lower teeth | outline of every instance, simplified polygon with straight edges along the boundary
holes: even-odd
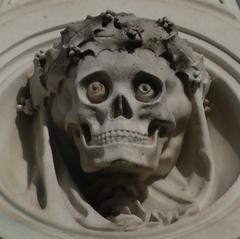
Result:
[[[147,140],[147,137],[143,138],[131,137],[109,137],[107,138],[101,138],[103,139],[94,138],[94,140],[92,144],[101,145],[120,142],[134,143],[141,144],[145,144]]]

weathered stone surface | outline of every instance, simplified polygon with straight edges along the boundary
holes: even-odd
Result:
[[[221,65],[221,70],[207,59],[206,63],[213,80],[209,93],[205,99],[209,87],[208,78],[203,66],[202,58],[191,50],[174,32],[172,23],[165,18],[157,22],[162,39],[154,45],[154,41],[146,40],[148,35],[142,36],[142,26],[137,31],[126,28],[125,16],[116,21],[114,13],[109,12],[101,16],[101,28],[106,29],[111,25],[126,38],[120,38],[121,44],[115,45],[101,40],[106,37],[104,30],[88,28],[86,34],[88,40],[93,41],[84,48],[85,43],[80,46],[78,42],[84,40],[76,36],[68,47],[69,39],[81,24],[75,24],[62,34],[66,47],[57,42],[51,50],[45,50],[36,56],[34,73],[30,80],[30,87],[20,92],[17,99],[18,109],[29,116],[19,113],[16,120],[17,130],[14,121],[16,112],[14,108],[17,90],[25,84],[26,75],[18,76],[18,81],[2,88],[1,101],[2,112],[8,112],[1,121],[7,142],[16,147],[11,152],[9,147],[3,148],[1,181],[3,198],[1,205],[3,211],[14,213],[23,222],[27,219],[33,225],[39,225],[39,229],[51,234],[49,228],[44,229],[39,221],[44,221],[56,227],[74,230],[79,237],[89,235],[100,230],[124,230],[143,231],[147,238],[152,230],[146,228],[154,226],[157,236],[168,238],[172,231],[179,238],[183,235],[179,228],[191,228],[188,233],[197,230],[199,223],[206,226],[198,233],[189,234],[189,238],[200,238],[204,235],[220,238],[209,222],[210,214],[216,221],[224,210],[235,206],[234,201],[237,197],[237,184],[232,185],[239,173],[237,124],[229,120],[238,117],[236,111],[238,107],[237,94],[238,83],[230,76],[226,82],[224,72],[227,68],[233,77],[238,77],[239,64],[227,58],[217,58],[211,53],[211,48],[189,37],[191,43],[195,49]],[[134,155],[147,151],[149,127],[151,132],[161,128],[157,145],[170,152],[174,152],[176,162],[166,160],[167,164],[153,159],[161,159],[162,155],[154,151],[141,161],[142,165],[135,161]],[[82,129],[81,118],[90,119],[95,117],[94,140],[88,145],[79,140],[77,130]],[[181,148],[180,154],[164,141],[170,133],[176,136],[179,131],[183,133],[177,142],[177,147]],[[237,215],[237,210],[225,220],[225,229],[234,224],[234,219]],[[151,105],[152,98],[156,104],[143,110],[147,112],[145,119],[138,111],[143,105]],[[92,72],[84,69],[93,69],[102,68],[102,72],[96,71],[96,81],[89,81]],[[222,238],[237,238],[237,231],[226,231]],[[104,149],[101,157],[95,157],[91,146]],[[227,50],[236,61],[238,57],[230,52],[235,45],[234,40]],[[163,80],[165,75],[170,75],[174,72],[172,86],[169,79]],[[115,159],[111,158],[107,163],[103,161],[106,155],[116,155]],[[157,79],[151,76],[160,76],[160,84],[149,84]],[[112,128],[121,130],[114,135],[106,129]],[[223,111],[232,116],[228,119],[221,116]],[[155,25],[154,21],[137,20],[137,24],[141,21]],[[124,152],[123,159],[119,160],[118,152]],[[30,72],[27,68],[21,67],[21,72]],[[67,109],[73,105],[73,110],[67,115]],[[135,18],[129,15],[132,27]],[[8,82],[14,82],[14,76],[8,78]],[[161,65],[156,72],[153,65]],[[75,135],[75,143],[68,139]],[[214,40],[216,32],[209,34]],[[146,69],[151,72],[150,76],[145,74]],[[108,233],[113,237],[118,236],[113,232]],[[97,38],[101,39],[97,44],[93,43]],[[4,80],[4,71],[1,67],[1,74]],[[183,125],[176,131],[180,121]],[[58,231],[58,236],[67,237]],[[20,156],[23,149],[24,161]],[[11,63],[7,70],[11,73]],[[159,108],[159,113],[151,107]],[[104,203],[111,194],[110,201]],[[24,208],[24,213],[16,208]],[[184,104],[179,100],[185,97]],[[117,48],[124,48],[120,53]],[[51,144],[47,143],[49,135]],[[162,130],[162,122],[166,123]],[[209,214],[203,209],[208,208]],[[208,112],[207,119],[204,110]],[[12,138],[18,132],[19,136]],[[123,145],[118,148],[113,145]],[[86,228],[92,228],[87,233]],[[177,21],[180,25],[185,22]],[[150,77],[149,81],[142,80]],[[133,138],[131,133],[138,136]],[[77,75],[78,81],[74,84]],[[224,43],[220,37],[219,42]],[[51,62],[57,63],[51,66]],[[13,203],[9,206],[8,201]],[[161,46],[162,41],[166,42]]]

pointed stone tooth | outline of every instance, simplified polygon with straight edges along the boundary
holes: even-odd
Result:
[[[137,142],[137,138],[138,137],[134,136],[132,141],[135,143]]]
[[[119,136],[116,137],[116,142],[120,142],[121,141],[121,137]]]

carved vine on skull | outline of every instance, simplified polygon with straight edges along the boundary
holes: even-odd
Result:
[[[44,113],[46,121],[50,134],[51,146],[54,152],[58,151],[85,200],[100,214],[113,222],[119,224],[119,218],[127,215],[139,221],[160,221],[164,224],[172,223],[187,212],[179,213],[171,218],[163,214],[148,213],[142,204],[148,196],[148,187],[157,181],[165,179],[176,164],[180,155],[185,134],[194,107],[192,100],[196,91],[200,91],[202,101],[208,89],[209,83],[208,75],[204,69],[202,56],[193,51],[178,35],[175,25],[164,17],[156,22],[137,18],[133,15],[124,13],[118,14],[108,11],[96,17],[88,17],[82,22],[71,24],[61,33],[61,39],[54,44],[53,48],[36,54],[34,61],[34,73],[28,82],[26,89],[29,95],[19,102],[18,109],[28,114]],[[55,168],[58,164],[58,157],[54,156]]]

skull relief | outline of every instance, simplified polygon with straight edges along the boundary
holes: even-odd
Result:
[[[96,17],[88,17],[85,21],[68,26],[62,33],[61,40],[52,48],[35,58],[35,71],[27,86],[31,96],[32,109],[26,109],[29,105],[19,107],[25,112],[45,111],[49,119],[50,137],[59,151],[63,153],[63,159],[74,180],[85,199],[96,211],[116,224],[122,225],[123,222],[118,220],[121,215],[131,215],[134,220],[147,221],[153,220],[153,216],[148,216],[142,204],[148,195],[148,186],[159,180],[164,180],[176,165],[180,155],[186,130],[192,113],[192,100],[196,90],[201,90],[203,98],[208,88],[207,74],[202,63],[202,57],[196,53],[178,36],[175,26],[165,18],[161,19],[156,22],[140,19],[131,14],[118,14],[108,11]]]
[[[181,83],[176,77],[164,59],[156,58],[153,53],[147,50],[140,50],[133,54],[104,51],[99,54],[96,58],[91,56],[85,58],[75,71],[76,77],[74,84],[76,85],[74,96],[74,118],[79,119],[74,124],[76,132],[75,131],[74,140],[81,154],[81,163],[82,167],[85,172],[92,172],[110,167],[112,169],[121,170],[122,167],[130,171],[137,173],[143,170],[147,174],[154,170],[156,174],[159,168],[161,177],[166,175],[171,168],[165,170],[161,169],[161,156],[163,149],[169,142],[170,138],[175,130],[176,116],[178,121],[182,121],[181,126],[178,131],[182,133],[191,111],[191,106]],[[174,113],[170,110],[174,106],[168,105],[168,97],[176,101],[171,104],[186,105],[180,114]],[[167,90],[171,92],[172,95],[167,95]],[[88,69],[88,72],[83,71],[80,69]],[[90,73],[88,65],[91,65]],[[122,62],[121,66],[117,63]],[[143,176],[144,172],[140,174]]]

